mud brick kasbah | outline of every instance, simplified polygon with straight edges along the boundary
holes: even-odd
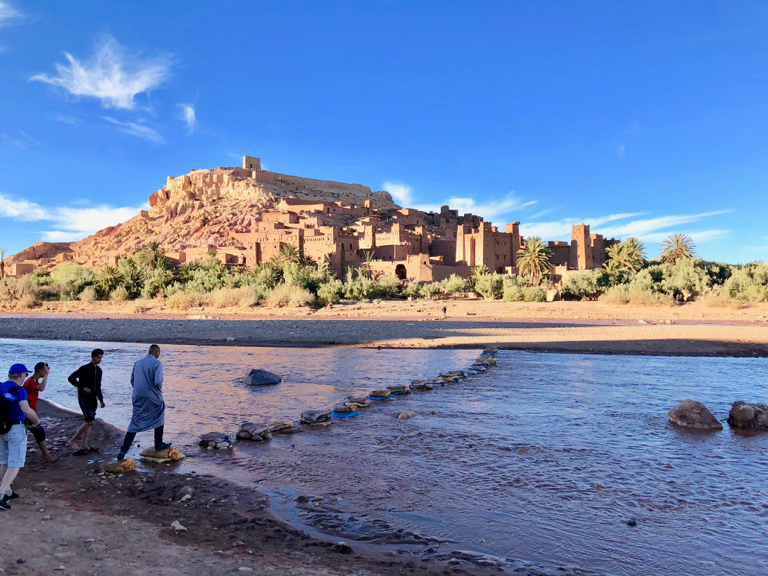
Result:
[[[130,256],[155,241],[177,265],[197,260],[212,252],[226,265],[252,267],[272,258],[286,245],[295,245],[303,255],[329,264],[340,277],[347,267],[365,265],[373,271],[417,282],[439,281],[453,274],[468,278],[473,267],[482,265],[501,273],[516,273],[517,253],[525,241],[519,234],[519,222],[507,224],[503,232],[479,216],[464,214],[443,205],[438,214],[397,206],[388,192],[373,192],[366,186],[305,178],[261,170],[261,159],[244,155],[242,167],[223,167],[194,171],[179,177],[169,176],[164,187],[149,196],[149,208],[127,222],[103,229],[81,241],[60,243],[39,242],[7,259],[10,275],[19,276],[66,261],[96,267],[116,264],[121,257]],[[589,224],[574,225],[570,242],[550,241],[554,281],[570,270],[598,269],[606,260],[606,248],[619,241],[590,233]]]

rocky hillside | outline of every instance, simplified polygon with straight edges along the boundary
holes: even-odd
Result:
[[[367,200],[371,200],[376,208],[396,208],[388,192],[371,192],[370,188],[359,185],[316,180],[262,171],[255,171],[239,168],[218,168],[210,170],[197,170],[179,177],[169,177],[165,186],[149,197],[150,208],[125,223],[103,229],[81,241],[68,243],[39,243],[10,257],[7,261],[11,263],[45,258],[52,259],[63,253],[71,254],[68,259],[84,263],[112,255],[131,255],[152,242],[156,242],[165,252],[177,252],[188,248],[240,246],[236,239],[229,237],[228,232],[249,232],[265,210],[276,208],[281,198],[287,197],[317,201],[357,203],[361,205]]]

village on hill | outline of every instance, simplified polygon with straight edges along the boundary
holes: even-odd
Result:
[[[388,192],[374,192],[362,185],[317,180],[262,170],[260,159],[244,155],[243,166],[196,170],[179,177],[169,177],[165,186],[148,197],[150,208],[125,223],[103,229],[82,241],[57,243],[40,242],[6,259],[6,274],[20,277],[41,267],[50,268],[66,261],[91,267],[116,266],[121,258],[132,256],[154,242],[176,267],[214,254],[225,266],[253,268],[277,256],[287,246],[294,246],[303,257],[327,264],[340,278],[348,267],[364,267],[371,272],[419,283],[443,281],[453,274],[468,279],[477,266],[502,274],[518,274],[518,253],[525,242],[519,231],[519,221],[507,225],[503,231],[475,214],[462,214],[443,205],[438,214],[397,206]],[[570,242],[548,241],[551,282],[558,282],[567,271],[600,268],[607,260],[606,249],[620,241],[590,233],[589,224],[573,225]]]

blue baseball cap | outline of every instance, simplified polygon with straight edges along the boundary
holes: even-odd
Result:
[[[18,374],[27,373],[27,374],[31,373],[24,364],[16,363],[11,366],[9,370],[9,374]]]

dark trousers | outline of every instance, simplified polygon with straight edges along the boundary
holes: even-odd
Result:
[[[130,448],[137,434],[133,432],[127,432],[125,436],[124,442],[121,451],[122,454],[126,454]],[[164,426],[160,426],[156,428],[155,427],[154,432],[155,447],[157,450],[163,441]]]

